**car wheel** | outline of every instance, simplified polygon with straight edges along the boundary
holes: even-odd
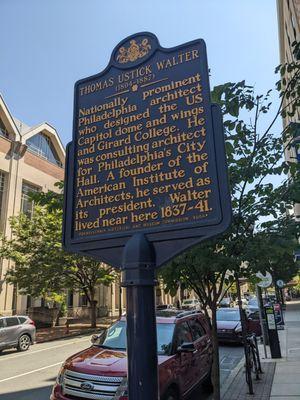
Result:
[[[30,337],[26,334],[23,335],[19,337],[18,345],[17,350],[20,351],[25,351],[29,349],[31,342],[31,341]]]
[[[163,399],[164,400],[179,400],[179,399],[178,395],[176,391],[172,389],[169,389]]]
[[[212,370],[210,370],[209,374],[207,376],[203,382],[202,381],[202,386],[205,392],[210,393],[212,393],[214,388],[213,389],[212,376]]]

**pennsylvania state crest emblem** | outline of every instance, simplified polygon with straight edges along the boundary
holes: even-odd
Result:
[[[150,45],[148,39],[144,38],[139,44],[134,40],[130,40],[130,46],[127,48],[123,46],[119,49],[119,53],[117,56],[117,61],[120,63],[124,64],[128,62],[133,62],[140,58],[142,58],[146,55],[147,55],[152,46]]]

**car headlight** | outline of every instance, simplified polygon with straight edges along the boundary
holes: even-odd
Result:
[[[64,375],[65,371],[63,367],[60,370],[58,375],[56,379],[56,383],[60,385],[62,385],[64,382]]]
[[[237,333],[241,333],[242,331],[242,327],[240,323],[235,329],[236,334]]]
[[[128,382],[127,377],[124,377],[122,381],[115,394],[114,400],[128,400]]]

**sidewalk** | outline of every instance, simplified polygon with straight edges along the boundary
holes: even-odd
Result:
[[[270,400],[300,400],[300,322],[300,300],[287,303],[287,309],[285,315],[285,330],[279,332],[282,356],[282,359],[276,361],[276,366]]]
[[[239,366],[239,369],[234,377],[230,377],[230,382],[226,385],[226,389],[222,387],[222,400],[269,400],[270,398],[275,367],[276,364],[273,362],[262,363],[262,367],[263,373],[260,380],[256,380],[253,377],[253,387],[254,395],[248,394],[248,387],[246,383],[245,371],[244,364],[244,358]]]
[[[83,335],[98,333],[102,330],[110,326],[116,319],[115,317],[104,317],[106,318],[101,318],[97,320],[97,328],[91,328],[89,323],[81,323],[71,324],[68,329],[64,326],[61,326],[49,328],[45,328],[37,329],[36,336],[36,343],[40,343],[72,337]]]
[[[222,389],[222,400],[246,400],[250,399],[255,400],[300,400],[300,300],[287,303],[287,309],[285,315],[285,330],[278,331],[281,349],[282,359],[272,359],[270,353],[268,346],[267,349],[267,358],[265,358],[263,345],[259,345],[260,356],[264,373],[260,381],[253,380],[254,388],[254,395],[247,395],[248,388],[246,384],[244,368],[244,358],[236,369],[231,375]]]

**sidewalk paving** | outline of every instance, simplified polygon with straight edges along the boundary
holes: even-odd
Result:
[[[91,328],[89,323],[81,323],[71,324],[67,330],[67,326],[60,326],[49,328],[45,328],[37,329],[36,336],[36,343],[41,343],[72,337],[83,335],[98,333],[102,330],[110,326],[116,319],[115,317],[104,317],[106,318],[101,318],[97,320],[97,328]]]
[[[300,400],[300,319],[300,300],[287,303],[287,309],[285,315],[285,330],[279,332],[282,355],[282,359],[276,361],[276,366],[270,400]]]
[[[253,378],[254,388],[254,395],[249,395],[244,372],[244,360],[242,360],[238,367],[231,375],[222,389],[222,400],[246,400],[250,399],[255,400],[300,400],[300,305],[300,300],[288,302],[285,314],[285,330],[278,331],[281,349],[282,359],[272,359],[270,353],[269,347],[267,345],[267,358],[265,358],[263,345],[259,345],[263,373],[261,381],[256,382]]]
[[[222,397],[222,400],[269,400],[272,388],[272,385],[275,368],[275,362],[269,362],[267,363],[262,363],[262,367],[263,373],[260,380],[256,380],[253,377],[253,387],[254,395],[247,394],[248,388],[246,384],[245,371],[243,365],[237,374],[233,379],[225,392]]]

